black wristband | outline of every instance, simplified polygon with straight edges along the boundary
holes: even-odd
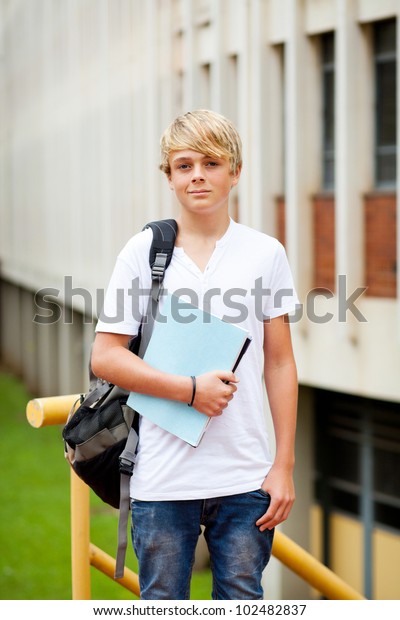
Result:
[[[191,376],[192,382],[192,396],[190,404],[189,402],[187,406],[192,407],[195,397],[196,393],[196,378],[195,376]]]

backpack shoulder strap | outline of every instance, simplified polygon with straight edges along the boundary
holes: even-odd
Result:
[[[153,232],[153,240],[150,248],[149,257],[151,272],[152,287],[146,314],[146,318],[141,333],[141,339],[139,351],[139,356],[142,358],[149,342],[154,324],[159,300],[163,287],[163,283],[165,272],[171,261],[177,233],[177,222],[172,219],[151,222],[143,228],[151,228]]]
[[[171,260],[177,233],[177,222],[173,219],[166,219],[148,223],[143,229],[151,228],[153,232],[153,239],[150,250],[149,259],[151,268],[153,268],[158,253],[164,253],[167,255],[166,264],[166,268],[168,267]]]
[[[177,222],[172,219],[167,219],[148,223],[143,229],[151,228],[153,233],[153,238],[149,254],[149,260],[152,276],[152,297],[157,303],[162,289],[162,284],[165,272],[171,261],[177,233]]]
[[[151,336],[165,272],[171,261],[177,232],[177,222],[172,219],[151,222],[143,228],[152,228],[153,238],[149,255],[149,262],[152,274],[152,289],[145,320],[141,334],[141,340],[138,355],[142,358]],[[125,447],[120,457],[120,498],[118,532],[118,542],[115,573],[115,579],[123,577],[127,542],[127,531],[130,503],[130,478],[133,472],[136,456],[138,437],[136,430],[131,427]]]

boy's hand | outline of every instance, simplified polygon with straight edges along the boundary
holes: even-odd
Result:
[[[235,384],[239,381],[231,371],[212,371],[196,377],[196,395],[193,403],[193,407],[200,412],[210,417],[218,416],[222,414],[224,410],[228,405],[234,394],[237,389]]]
[[[295,499],[295,493],[293,480],[291,471],[273,465],[262,485],[262,489],[270,495],[271,499],[270,505],[267,511],[256,523],[260,530],[272,529],[287,519]]]

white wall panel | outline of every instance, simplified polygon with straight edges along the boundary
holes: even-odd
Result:
[[[306,0],[305,7],[305,30],[307,34],[311,34],[334,30],[336,23],[336,11],[335,0]]]
[[[358,6],[358,18],[361,22],[366,21],[370,21],[388,18],[398,15],[399,7],[398,0],[379,0],[379,3],[375,0],[358,0],[357,4]]]

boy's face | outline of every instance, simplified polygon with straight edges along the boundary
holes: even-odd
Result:
[[[230,171],[230,161],[226,158],[215,158],[190,149],[179,151],[172,151],[169,159],[171,172],[168,178],[169,186],[175,193],[181,207],[192,212],[209,213],[228,206],[229,195],[231,188],[237,184],[240,176],[240,168],[234,175]]]

